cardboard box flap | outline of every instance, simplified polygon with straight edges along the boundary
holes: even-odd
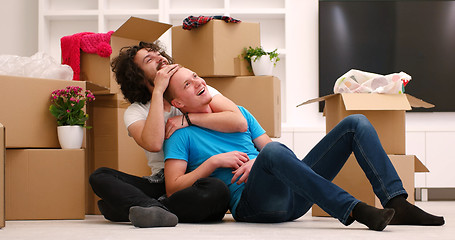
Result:
[[[360,93],[354,94],[341,94],[343,99],[346,110],[411,110],[411,107],[405,95],[403,94],[382,94]]]
[[[153,21],[135,17],[130,17],[126,22],[115,31],[112,35],[113,36],[141,41],[153,42],[156,40],[170,28],[172,27],[172,25]]]
[[[108,94],[110,89],[106,87],[90,82],[87,81],[86,84],[86,88],[96,95],[99,94]]]
[[[415,172],[429,172],[429,169],[416,157],[418,156],[414,156],[415,164]]]
[[[407,99],[411,106],[414,107],[432,108],[436,105],[434,105],[426,102],[422,100],[408,94],[406,94]]]
[[[327,100],[327,99],[336,95],[338,94],[330,94],[332,95],[327,95],[325,96],[312,99],[309,100],[297,105],[296,107],[297,107],[308,104],[316,102],[319,102]]]
[[[382,94],[360,93],[342,93],[341,96],[343,100],[346,110],[411,110],[411,106],[407,99],[406,94]],[[321,97],[312,99],[311,99],[296,106],[298,107],[307,104],[324,101],[339,94],[332,94]],[[422,105],[426,102],[424,102],[421,100],[416,102]]]

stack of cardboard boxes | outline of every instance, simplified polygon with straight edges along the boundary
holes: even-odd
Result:
[[[342,94],[334,94],[310,100],[299,105],[302,105],[321,101],[325,101],[324,113],[326,117],[326,132],[328,132],[334,127],[343,119],[349,115],[356,114],[362,114],[366,116],[375,128],[384,149],[388,155],[403,182],[404,188],[409,193],[408,201],[414,204],[414,172],[428,172],[428,170],[415,155],[406,155],[405,146],[405,110],[411,110],[411,107],[422,107],[429,108],[434,106],[421,100],[406,94],[380,94],[358,93],[344,93]],[[379,200],[372,191],[371,185],[356,161],[355,157],[351,155],[346,164],[342,169],[333,182],[360,200],[370,205],[378,207],[382,207]],[[316,205],[314,205],[312,211],[312,216],[329,216],[325,212]]]
[[[111,68],[110,63],[118,54],[122,47],[137,45],[140,41],[153,42],[171,27],[171,25],[152,21],[134,17],[131,17],[112,34],[110,44],[112,48],[112,55],[108,58],[104,58],[97,55],[81,52],[81,80],[87,81],[87,88],[94,92],[96,100],[87,107],[90,117],[87,124],[94,127],[87,132],[87,167],[86,171],[88,176],[95,170],[100,167],[107,167],[138,176],[146,176],[151,174],[151,170],[147,163],[146,156],[143,149],[137,145],[133,138],[129,137],[124,123],[123,116],[125,111],[130,104],[124,99]],[[99,210],[97,206],[98,197],[94,194],[90,186],[87,183],[87,203],[86,210],[87,214],[99,214]]]
[[[51,92],[57,89],[62,89],[68,86],[78,86],[85,89],[85,82],[73,82],[62,80],[9,76],[0,76],[0,123],[3,125],[0,130],[0,166],[0,209],[2,205],[4,196],[5,212],[0,211],[0,224],[3,218],[7,220],[42,219],[83,219],[85,215],[84,185],[85,181],[85,149],[67,150],[60,149],[57,136],[57,125],[56,120],[49,111]],[[3,172],[3,162],[5,167]]]
[[[234,23],[227,23],[222,20],[217,20],[213,19],[207,23],[191,30],[186,30],[179,26],[172,27],[172,55],[176,62],[190,69],[206,80],[207,84],[215,88],[238,105],[242,106],[249,110],[255,117],[270,137],[281,137],[281,108],[280,83],[279,79],[273,76],[252,76],[252,74],[247,68],[249,63],[241,57],[244,48],[253,47],[257,47],[261,45],[260,36],[260,28],[259,23],[250,23],[246,22]]]

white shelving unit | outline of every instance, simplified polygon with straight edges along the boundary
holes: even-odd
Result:
[[[263,46],[267,49],[273,49],[278,48],[281,54],[285,56],[285,17],[286,13],[285,0],[252,0],[248,1],[236,0],[198,0],[194,1],[178,0],[132,0],[128,1],[118,0],[39,0],[39,51],[47,52],[57,59],[61,56],[59,41],[61,37],[80,32],[93,32],[104,33],[116,29],[131,16],[134,16],[177,25],[181,25],[184,18],[190,15],[199,16],[225,15],[249,22],[261,22],[261,38]],[[166,34],[161,40],[165,42],[171,40]]]

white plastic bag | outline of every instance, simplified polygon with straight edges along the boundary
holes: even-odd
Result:
[[[0,55],[0,75],[8,75],[29,77],[42,78],[55,79],[72,80],[73,76],[73,71],[71,67],[67,65],[63,65],[58,63],[50,56],[42,52],[39,52],[30,57],[23,57],[12,55]]]
[[[402,94],[404,91],[404,86],[411,80],[411,76],[403,72],[398,73],[394,73],[387,75],[381,75],[373,73],[366,72],[358,70],[352,69],[337,79],[334,88],[334,93],[377,93],[398,94]]]

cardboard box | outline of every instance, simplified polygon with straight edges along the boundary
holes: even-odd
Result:
[[[270,137],[277,138],[281,136],[281,91],[280,80],[273,76],[243,76],[241,77],[206,78],[205,79],[207,84],[215,88],[238,105],[245,107],[258,121]]]
[[[214,19],[196,29],[188,30],[183,29],[181,25],[172,28],[172,55],[176,62],[194,71],[201,77],[209,77],[226,76],[253,75],[246,69],[247,63],[242,59],[237,59],[243,52],[244,48],[260,46],[260,27],[259,23],[249,23],[245,22],[235,23],[227,23],[221,20]],[[241,68],[238,64],[244,64]]]
[[[5,226],[5,130],[4,126],[0,123],[0,228],[6,227]]]
[[[85,193],[84,189],[85,175],[85,149],[66,150],[58,149],[6,149],[6,177],[5,181],[6,185],[6,220],[50,219],[84,219],[85,215]]]
[[[336,177],[333,182],[358,199],[370,205],[379,208],[383,208],[379,200],[375,195],[369,182],[353,155],[351,155],[345,165]],[[408,201],[414,205],[415,197],[414,172],[430,172],[415,155],[388,155],[397,172],[403,183],[403,186],[408,193]],[[312,216],[329,216],[328,214],[316,205],[313,205],[312,212]]]
[[[151,170],[147,163],[147,159],[144,150],[136,143],[132,137],[129,137],[123,119],[124,113],[129,104],[123,99],[123,95],[119,94],[113,95],[97,95],[95,101],[87,107],[91,117],[87,123],[94,127],[88,131],[87,142],[88,160],[87,167],[87,177],[95,170],[100,167],[107,167],[138,176],[146,176],[151,174]],[[99,199],[93,192],[87,181],[87,206],[86,210],[87,214],[98,214],[97,202]]]
[[[112,34],[110,44],[112,48],[112,53],[110,58],[103,58],[96,54],[91,54],[83,52],[81,53],[80,70],[80,79],[89,82],[88,87],[91,90],[96,94],[120,93],[120,88],[116,81],[110,65],[111,60],[117,56],[122,47],[134,45],[138,45],[140,41],[153,42],[156,40],[169,29],[172,25],[162,23],[135,17],[131,17]]]
[[[52,91],[70,86],[77,86],[81,87],[85,90],[86,84],[82,81],[74,81],[50,79],[35,78],[11,76],[0,75],[0,121],[8,130],[6,137],[6,148],[60,148],[57,136],[57,122],[54,116],[49,112],[50,98]]]
[[[343,119],[348,116],[354,114],[362,114],[367,117],[377,131],[380,140],[385,150],[389,154],[395,154],[402,155],[406,154],[405,149],[405,110],[411,110],[411,107],[421,107],[430,108],[435,106],[425,102],[410,95],[404,94],[381,94],[359,93],[345,93],[341,94],[334,94],[309,100],[297,106],[325,100],[325,106],[324,113],[326,117],[326,132],[328,132],[334,127]]]

